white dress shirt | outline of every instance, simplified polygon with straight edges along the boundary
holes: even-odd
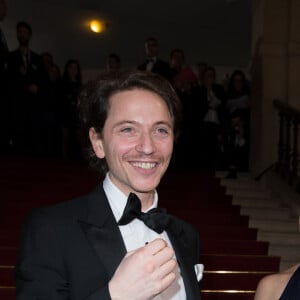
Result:
[[[166,232],[164,230],[160,235],[146,226],[142,221],[138,219],[134,219],[133,221],[126,225],[119,226],[126,248],[128,252],[141,247],[145,246],[146,243],[152,241],[157,238],[160,238],[166,241],[168,245],[172,247],[171,243]],[[127,196],[120,191],[112,182],[109,177],[109,174],[107,173],[103,183],[103,187],[116,220],[117,221],[121,218],[127,202]],[[153,298],[153,300],[186,300],[186,295],[183,280],[181,276],[179,267],[177,267],[176,272],[176,278],[172,285],[159,295]],[[153,204],[148,210],[157,207],[158,201],[158,197],[157,192],[155,192]]]
[[[152,71],[153,67],[157,60],[157,57],[152,57],[147,59],[148,61],[146,65],[146,70],[148,71]]]

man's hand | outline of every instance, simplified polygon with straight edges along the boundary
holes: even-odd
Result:
[[[109,291],[112,299],[115,300],[135,300],[133,299],[144,300],[151,299],[156,295],[168,288],[175,279],[176,276],[174,272],[177,265],[176,261],[174,258],[174,250],[166,245],[167,243],[163,239],[157,239],[144,246],[128,253],[122,260],[109,284]]]

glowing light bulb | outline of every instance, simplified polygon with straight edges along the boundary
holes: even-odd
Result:
[[[104,23],[98,20],[92,20],[90,23],[90,27],[91,31],[95,32],[96,33],[100,33],[104,31],[105,30],[105,26]]]

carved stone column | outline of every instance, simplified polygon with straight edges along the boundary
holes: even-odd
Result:
[[[252,92],[251,106],[252,110],[251,117],[251,131],[250,170],[253,175],[257,175],[277,160],[278,146],[278,142],[279,120],[277,112],[273,107],[273,100],[278,99],[282,101],[289,101],[290,87],[289,74],[291,69],[295,71],[290,62],[289,53],[290,38],[291,18],[291,6],[293,1],[299,4],[299,0],[252,0],[252,60],[251,64]],[[300,86],[299,80],[298,85]]]

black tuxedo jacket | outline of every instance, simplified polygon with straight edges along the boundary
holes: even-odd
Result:
[[[168,63],[158,58],[154,64],[152,69],[151,72],[156,73],[164,77],[169,80],[171,79],[171,71],[170,67]],[[138,69],[143,71],[146,70],[147,64],[147,60],[145,60],[142,64],[138,66]]]
[[[1,26],[0,28],[0,85],[2,88],[2,80],[6,79],[5,78],[5,73],[7,66],[7,62],[9,50],[8,49],[5,37],[2,31]],[[1,93],[1,89],[0,91]]]
[[[41,79],[40,77],[41,75],[41,58],[39,54],[31,50],[29,52],[30,61],[28,63],[27,72],[26,76],[20,73],[20,69],[24,64],[22,56],[20,49],[17,49],[8,53],[8,74],[13,82],[17,84],[23,84],[27,85],[33,83],[39,84]]]
[[[126,249],[121,234],[102,187],[97,187],[94,191],[87,195],[49,207],[37,209],[28,216],[24,224],[20,243],[19,254],[15,272],[16,300],[22,300],[44,299],[51,300],[106,300],[111,299],[109,294],[108,283],[120,262],[126,253]],[[175,251],[185,285],[187,300],[200,300],[200,288],[193,266],[199,262],[199,243],[198,234],[192,226],[174,218],[166,230]]]

